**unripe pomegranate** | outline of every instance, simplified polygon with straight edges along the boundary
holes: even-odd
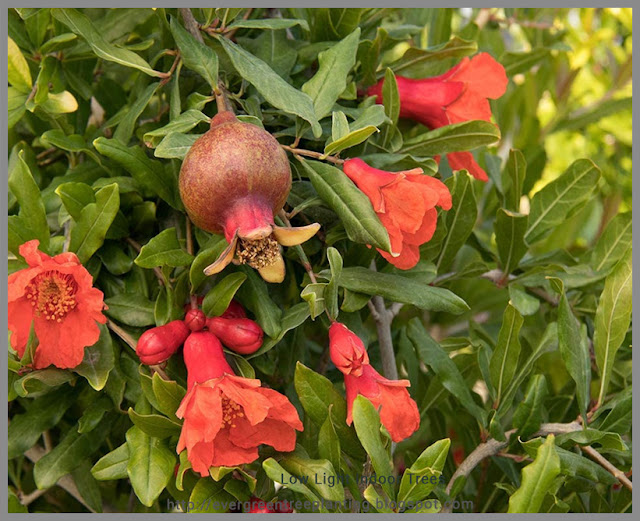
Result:
[[[188,390],[196,383],[201,383],[211,379],[219,377],[226,373],[232,375],[236,374],[225,359],[222,345],[216,336],[212,333],[208,331],[198,331],[190,334],[184,344],[183,354],[185,363],[187,370],[187,376]]]
[[[136,352],[142,363],[149,365],[153,365],[161,363],[165,361],[176,352],[179,347],[183,344],[191,332],[185,323],[181,320],[175,320],[165,325],[153,328],[146,331],[140,336],[136,346]]]
[[[189,309],[186,314],[184,321],[187,326],[190,330],[194,332],[202,330],[206,324],[206,317],[202,311],[198,309]]]
[[[286,228],[275,226],[274,215],[283,208],[291,187],[291,172],[286,154],[274,137],[264,130],[254,125],[241,122],[228,110],[217,114],[211,121],[210,130],[194,142],[182,164],[179,182],[180,194],[188,215],[197,226],[209,232],[224,234],[229,246],[214,263],[203,270],[208,276],[219,272],[233,260],[238,263],[245,263],[258,270],[262,277],[269,282],[280,282],[284,279],[285,269],[279,245],[290,246],[300,244],[313,236],[320,227],[317,223],[299,228]]]
[[[250,319],[246,318],[234,318],[212,317],[207,319],[207,329],[218,337],[218,338],[226,347],[235,352],[244,355],[253,353],[261,347],[264,333],[262,329],[257,323]]]

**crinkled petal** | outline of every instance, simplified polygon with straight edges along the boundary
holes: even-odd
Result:
[[[214,450],[212,466],[234,466],[254,462],[258,457],[258,451],[257,446],[244,448],[236,445],[231,441],[231,436],[228,429],[222,429],[213,443]]]
[[[488,181],[488,177],[485,171],[479,166],[470,152],[456,152],[447,154],[447,159],[452,170],[456,171],[466,169],[473,177],[482,181]]]
[[[8,305],[8,328],[11,333],[10,341],[12,346],[21,358],[23,356],[29,337],[33,315],[33,308],[31,304],[25,297],[21,299],[12,301]]]
[[[465,82],[470,90],[471,89],[479,95],[486,98],[496,99],[502,96],[506,91],[508,80],[504,67],[498,62],[488,53],[482,52],[472,57],[466,66],[461,68],[450,77],[451,80]]]

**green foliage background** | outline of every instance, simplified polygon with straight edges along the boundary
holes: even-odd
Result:
[[[254,315],[267,334],[261,351],[248,357],[230,356],[240,375],[255,376],[289,397],[305,419],[295,454],[281,455],[265,450],[259,461],[233,474],[221,469],[200,480],[174,452],[180,424],[174,413],[186,386],[184,366],[177,356],[166,367],[170,382],[150,373],[120,336],[104,327],[99,341],[76,371],[49,369],[25,373],[14,352],[9,351],[9,509],[17,511],[46,512],[87,511],[167,511],[167,500],[326,499],[456,500],[474,501],[456,511],[631,512],[631,493],[585,453],[595,450],[623,472],[631,469],[631,9],[193,9],[205,45],[190,36],[177,9],[9,9],[9,272],[25,267],[17,246],[35,237],[49,254],[75,250],[105,295],[110,319],[134,339],[148,328],[178,318],[190,291],[209,296],[205,308],[217,314],[234,294]],[[302,246],[321,282],[312,285],[295,248],[286,250],[287,278],[281,285],[265,285],[254,271],[235,266],[211,281],[200,273],[227,245],[221,238],[195,229],[195,255],[186,252],[185,218],[176,185],[182,157],[216,112],[212,87],[223,82],[241,119],[264,127],[284,144],[341,157],[362,157],[372,165],[394,171],[418,166],[443,178],[453,194],[453,209],[439,215],[437,235],[422,248],[422,261],[411,271],[399,271],[377,257],[378,273],[367,269],[376,254],[363,244],[387,240],[379,222],[364,226],[361,219],[369,211],[348,181],[338,200],[333,189],[346,179],[327,162],[291,160],[295,179],[286,210],[296,209],[293,224],[320,221],[323,233]],[[436,76],[475,51],[488,51],[505,66],[510,82],[506,95],[491,104],[501,134],[478,122],[442,129],[439,134],[473,152],[491,178],[486,185],[430,159],[443,151],[425,127],[398,119],[390,105],[377,106],[357,92],[381,78]],[[421,411],[421,429],[393,448],[369,401],[357,399],[353,427],[346,427],[341,374],[328,363],[326,310],[363,337],[374,365],[380,368],[375,326],[366,303],[374,294],[403,305],[391,328],[398,367]],[[381,474],[443,476],[451,487],[401,484],[363,487],[290,486],[274,490],[281,472],[363,474],[363,464]],[[452,479],[461,459],[490,437],[505,444],[461,479]],[[481,130],[485,138],[473,141],[468,134]],[[565,424],[559,431],[544,426],[549,422]]]

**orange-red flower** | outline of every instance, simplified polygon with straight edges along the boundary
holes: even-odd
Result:
[[[371,201],[373,207],[381,222],[389,234],[393,254],[377,249],[384,258],[400,269],[409,269],[415,266],[420,258],[419,246],[430,240],[435,232],[437,220],[436,205],[446,210],[451,208],[451,196],[446,185],[436,178],[424,174],[421,168],[397,172],[389,172],[373,168],[358,158],[346,160],[343,167],[345,173]]]
[[[258,457],[258,447],[262,444],[270,445],[279,451],[293,451],[296,443],[296,430],[302,431],[303,427],[295,408],[285,396],[274,390],[261,387],[260,380],[236,376],[226,361],[220,344],[212,333],[204,331],[191,334],[184,346],[184,353],[188,374],[188,391],[176,413],[179,418],[185,418],[177,448],[178,454],[186,448],[193,469],[204,477],[208,475],[210,467],[221,466],[233,466],[254,462]]]
[[[330,329],[330,356],[335,365],[344,375],[347,405],[347,424],[352,425],[352,409],[355,398],[360,394],[369,399],[375,407],[380,410],[380,420],[387,430],[394,442],[398,442],[409,437],[418,429],[420,422],[420,415],[415,402],[410,396],[406,388],[410,386],[410,382],[406,380],[389,380],[380,375],[369,363],[368,357],[361,340],[343,324],[333,323]]]
[[[472,120],[481,120],[490,121],[492,114],[488,99],[497,99],[505,93],[508,80],[503,66],[487,53],[480,53],[470,59],[466,57],[457,65],[442,75],[430,78],[414,79],[398,76],[396,78],[400,100],[400,117],[412,119],[423,124],[431,129]],[[488,180],[487,174],[476,162],[470,152],[454,152],[446,155],[452,170],[466,169],[475,177],[484,181]],[[377,103],[382,103],[382,81],[368,89],[368,94],[377,96]]]
[[[39,370],[52,364],[59,368],[74,368],[83,361],[85,347],[97,343],[100,333],[97,323],[106,323],[106,318],[102,313],[103,305],[103,292],[93,287],[92,275],[82,266],[74,253],[63,253],[52,257],[38,250],[39,240],[31,240],[20,246],[20,253],[30,267],[15,272],[8,277],[8,327],[11,332],[11,344],[22,358],[28,341],[32,321],[39,343],[33,357],[32,367]]]

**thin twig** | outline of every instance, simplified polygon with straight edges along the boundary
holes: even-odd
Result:
[[[342,165],[345,161],[336,157],[324,154],[318,152],[295,148],[293,147],[281,144],[280,146],[285,150],[295,155],[305,156],[327,161],[337,164]]]
[[[486,458],[498,455],[508,444],[511,436],[515,433],[517,429],[513,429],[505,432],[505,441],[501,441],[491,438],[477,446],[465,459],[450,478],[445,490],[449,495],[456,481],[460,476],[468,477],[478,464]],[[539,430],[532,436],[545,436],[551,434],[560,434],[582,430],[582,426],[576,421],[564,424],[560,423],[552,423],[542,424]],[[445,505],[440,513],[449,513],[452,511],[450,506]]]
[[[394,315],[386,309],[384,300],[381,296],[377,295],[372,297],[371,301],[376,313],[372,315],[375,321],[378,335],[378,342],[381,358],[384,376],[389,379],[394,380],[398,380],[398,375],[391,333],[391,325]],[[376,271],[375,266],[375,261],[372,261],[371,266],[372,271]]]
[[[591,446],[581,446],[580,449],[588,455],[616,478],[623,485],[632,493],[632,483],[622,471],[618,469]]]

